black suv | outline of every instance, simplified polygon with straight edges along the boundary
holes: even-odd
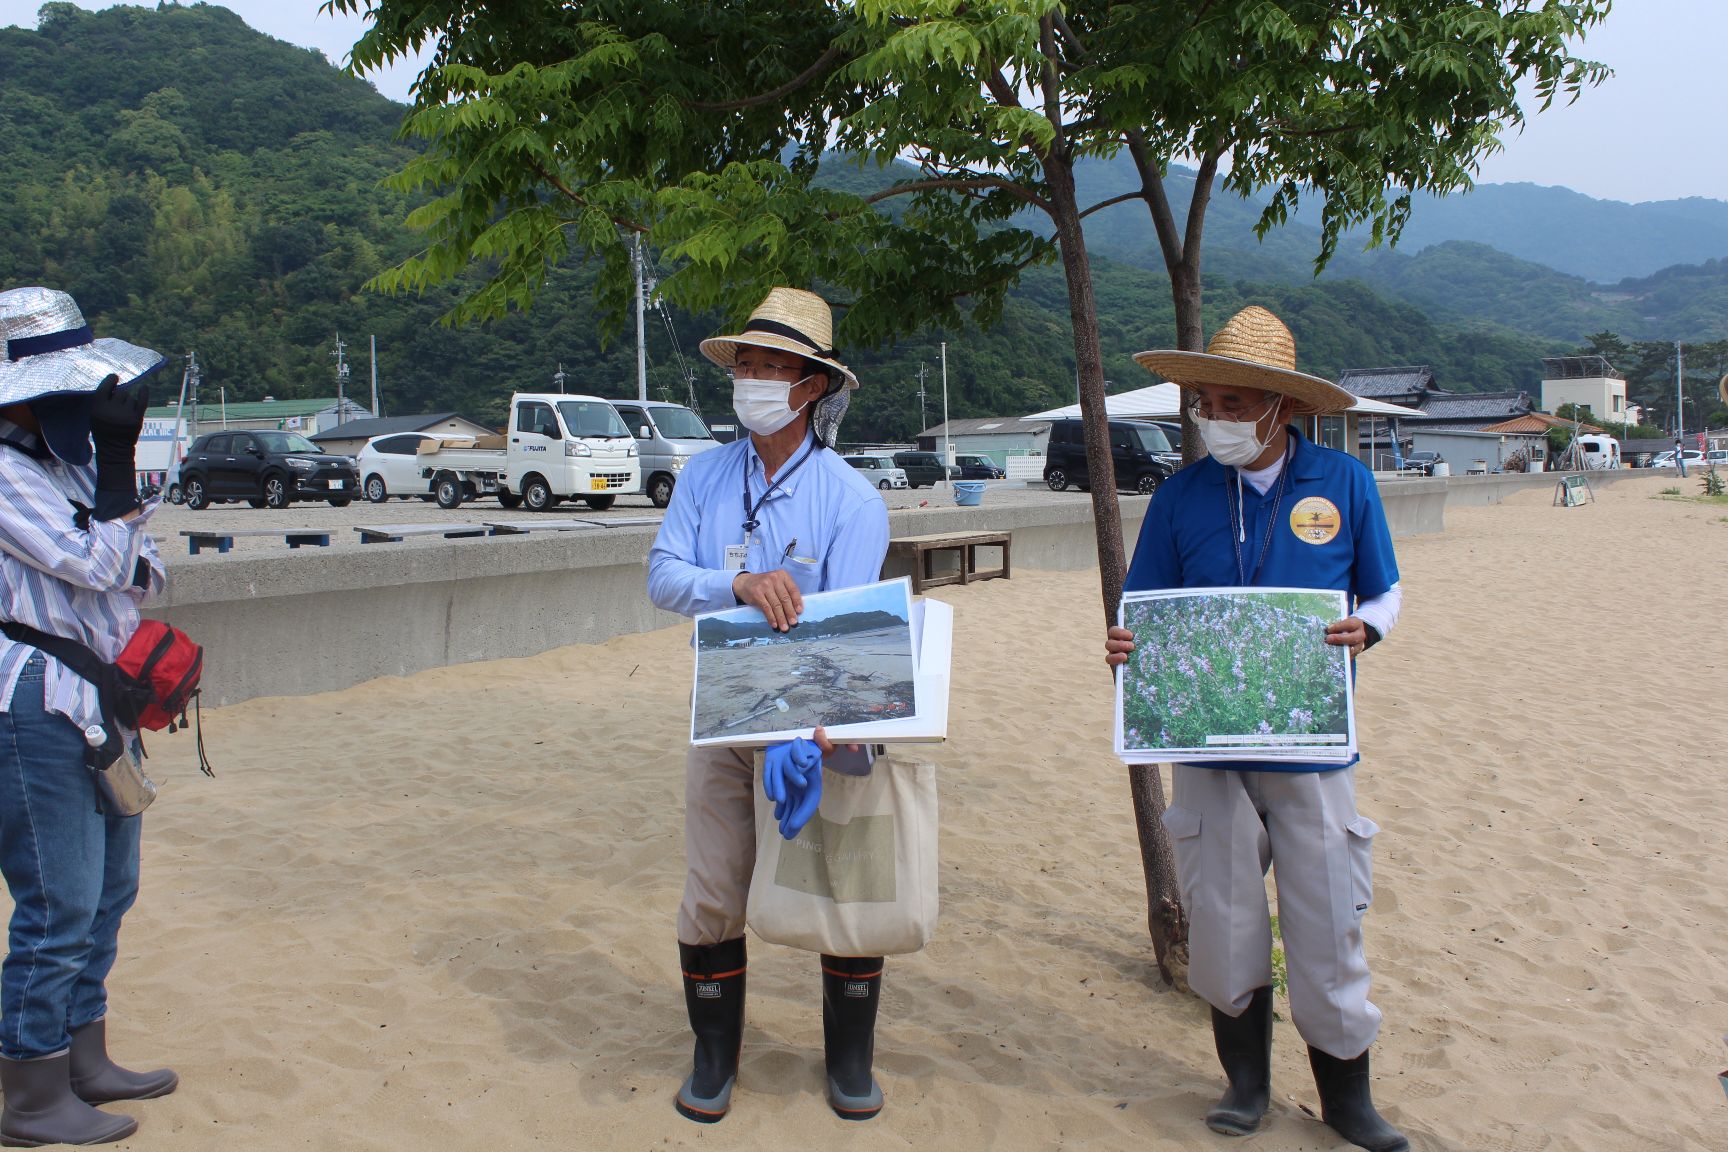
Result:
[[[940,456],[936,452],[924,451],[904,451],[893,454],[893,462],[905,472],[909,487],[914,489],[928,485],[932,486],[944,479],[944,471]],[[948,479],[960,479],[960,468],[950,468]]]
[[[1117,488],[1149,495],[1180,466],[1180,457],[1172,447],[1162,428],[1153,423],[1129,420],[1109,420],[1108,425]],[[1061,418],[1052,420],[1043,477],[1051,490],[1061,491],[1072,485],[1085,490],[1090,485],[1081,418]]]
[[[358,474],[352,458],[325,453],[299,433],[270,430],[226,431],[201,435],[191,447],[180,467],[179,483],[188,507],[201,510],[211,503],[244,499],[254,507],[284,508],[297,499],[325,500],[334,507],[348,506],[359,492]]]

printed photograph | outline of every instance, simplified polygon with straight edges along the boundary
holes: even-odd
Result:
[[[1200,750],[1250,759],[1260,752],[1288,755],[1297,750],[1344,749],[1350,744],[1351,724],[1348,659],[1345,648],[1324,644],[1325,626],[1347,614],[1343,592],[1278,589],[1192,589],[1184,591],[1128,594],[1123,601],[1123,624],[1134,633],[1136,648],[1124,666],[1119,692],[1120,749],[1125,754]]]
[[[909,581],[903,579],[805,597],[801,621],[787,633],[775,632],[757,608],[745,607],[696,617],[696,667],[692,727],[692,741],[731,738],[750,734],[904,718],[916,715]]]

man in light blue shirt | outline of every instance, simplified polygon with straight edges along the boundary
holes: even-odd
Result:
[[[648,592],[656,606],[686,615],[752,604],[781,632],[797,624],[805,595],[878,581],[889,537],[886,507],[878,491],[831,450],[856,378],[832,351],[830,307],[814,293],[775,287],[739,334],[703,341],[702,353],[733,373],[734,407],[749,436],[692,458],[680,477],[649,559]],[[687,753],[685,829],[687,876],[677,927],[687,1007],[695,1039],[694,1067],[675,1100],[680,1114],[710,1124],[726,1115],[737,1072],[744,1020],[746,903],[755,860],[754,749],[703,747]],[[869,1119],[883,1107],[870,1067],[883,958],[822,956],[828,1101],[844,1119]]]

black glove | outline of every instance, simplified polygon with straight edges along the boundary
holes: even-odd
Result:
[[[96,482],[94,520],[117,520],[140,507],[137,491],[135,454],[149,400],[148,384],[140,384],[123,392],[118,386],[118,377],[111,374],[103,380],[91,397],[88,411],[95,458]]]

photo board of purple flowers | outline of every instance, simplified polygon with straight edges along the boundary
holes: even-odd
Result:
[[[1356,733],[1350,662],[1345,648],[1325,644],[1326,625],[1349,615],[1345,592],[1291,588],[1194,588],[1124,594],[1118,621],[1135,635],[1135,647],[1116,682],[1115,749],[1125,762],[1287,761],[1346,765],[1356,758]]]

